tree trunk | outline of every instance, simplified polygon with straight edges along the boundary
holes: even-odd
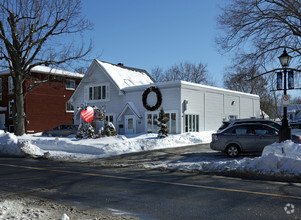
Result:
[[[14,88],[15,90],[14,95],[15,93],[14,98],[15,98],[13,106],[13,115],[14,131],[15,135],[20,136],[24,134],[25,132],[25,120],[24,105],[24,101],[23,88],[22,83],[23,85],[23,80],[19,73],[15,78],[14,81]]]

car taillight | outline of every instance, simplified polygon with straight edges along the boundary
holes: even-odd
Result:
[[[217,141],[218,139],[217,135],[213,134],[212,135],[212,139],[213,141]]]

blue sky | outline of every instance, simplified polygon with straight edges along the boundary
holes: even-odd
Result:
[[[221,12],[219,7],[226,1],[220,0],[85,0],[83,3],[83,13],[94,25],[94,30],[88,33],[88,37],[92,39],[94,44],[94,51],[92,56],[101,60],[113,63],[117,63],[121,62],[125,65],[145,69],[150,73],[152,68],[157,66],[166,69],[182,61],[187,61],[193,63],[197,63],[201,62],[207,65],[208,74],[216,81],[216,86],[221,87],[223,86],[222,80],[224,68],[231,64],[230,54],[220,55],[215,42],[215,37],[221,33],[217,28],[216,18]]]

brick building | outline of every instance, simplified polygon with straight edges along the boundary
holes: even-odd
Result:
[[[74,110],[73,105],[67,102],[80,82],[83,77],[83,74],[75,73],[43,66],[36,66],[31,71],[31,77],[23,82],[23,89],[33,88],[25,95],[24,111],[26,115],[25,122],[25,133],[35,133],[50,129],[60,124],[73,124],[73,114]],[[12,104],[14,101],[14,93],[13,95],[14,88],[9,70],[9,69],[0,71],[0,129],[3,129],[14,132]],[[47,81],[40,85],[39,83],[43,81]]]

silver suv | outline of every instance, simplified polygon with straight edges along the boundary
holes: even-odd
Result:
[[[240,152],[262,152],[264,147],[273,143],[278,142],[279,138],[277,129],[271,126],[263,124],[257,123],[246,123],[244,124],[240,124],[231,126],[221,131],[222,132],[212,134],[212,141],[210,144],[211,149],[225,152],[228,156],[233,157],[237,157]]]
[[[220,128],[216,131],[219,132],[220,132],[234,125],[249,123],[255,123],[268,125],[273,127],[279,131],[281,126],[281,125],[274,121],[258,118],[250,118],[246,119],[238,119],[230,121],[224,121]],[[293,130],[292,132],[292,140],[294,143],[301,144],[301,137],[296,132],[295,135]]]
[[[220,128],[219,128],[217,132],[219,132],[231,126],[239,124],[250,123],[256,123],[265,124],[273,127],[277,129],[278,130],[280,129],[281,125],[276,122],[269,120],[258,118],[249,118],[247,119],[239,119],[228,121],[224,121]]]

